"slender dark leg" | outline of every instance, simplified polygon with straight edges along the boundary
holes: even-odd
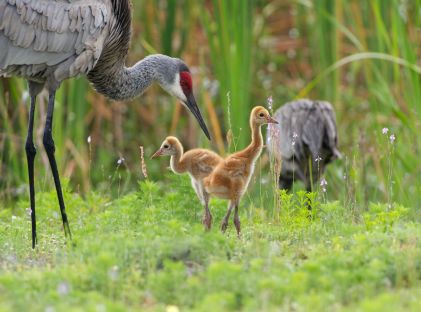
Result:
[[[237,231],[237,235],[239,239],[240,237],[241,229],[241,225],[238,212],[238,203],[235,204],[234,217],[234,223]]]
[[[25,148],[27,158],[28,170],[29,181],[30,201],[31,216],[32,238],[32,248],[35,248],[35,244],[37,243],[36,230],[35,200],[34,177],[34,161],[36,153],[36,149],[33,142],[33,134],[34,116],[36,97],[36,95],[32,95],[31,99],[28,130]]]
[[[65,210],[65,206],[63,198],[61,185],[57,168],[57,166],[54,154],[55,150],[54,142],[52,136],[52,130],[53,116],[55,96],[55,91],[51,91],[49,95],[48,107],[43,139],[43,143],[48,157],[54,180],[61,213],[65,235],[71,239],[71,234],[69,225],[67,217]]]
[[[226,230],[228,225],[228,221],[232,210],[234,206],[234,202],[230,200],[229,205],[226,215],[225,215],[221,224],[221,231],[224,233]]]
[[[292,178],[286,177],[279,177],[279,183],[278,181],[279,189],[284,189],[288,191],[290,191],[291,190],[293,181]]]

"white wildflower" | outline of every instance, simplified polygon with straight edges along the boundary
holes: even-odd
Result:
[[[272,96],[269,96],[267,100],[267,103],[269,110],[272,110],[273,99]]]
[[[396,139],[395,135],[393,134],[391,134],[389,138],[391,143],[393,144]]]
[[[382,134],[387,134],[389,130],[388,128],[384,127],[382,130]]]
[[[88,144],[92,143],[91,142],[91,136],[88,136],[87,141]]]
[[[70,290],[70,285],[66,282],[64,281],[60,283],[57,288],[57,291],[59,295],[64,296],[68,294],[69,294]]]

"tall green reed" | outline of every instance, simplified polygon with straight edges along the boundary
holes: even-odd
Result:
[[[341,146],[348,156],[355,155],[355,149],[359,150],[354,170],[358,171],[355,191],[358,197],[362,194],[369,194],[369,201],[388,200],[389,194],[393,193],[392,201],[397,201],[412,205],[418,205],[416,197],[421,185],[416,177],[421,170],[416,155],[421,146],[421,140],[417,134],[420,130],[421,91],[419,59],[420,42],[415,30],[420,27],[420,17],[421,1],[378,1],[360,1],[316,1],[312,3],[307,2],[296,5],[300,18],[300,26],[310,46],[310,58],[315,79],[311,81],[298,93],[298,97],[306,96],[319,97],[332,101],[337,111]],[[395,152],[392,191],[388,190],[388,169],[390,165],[381,131],[384,126],[396,133],[397,139]]]
[[[252,32],[253,26],[253,12],[254,2],[249,0],[241,1],[229,1],[213,0],[202,15],[202,24],[206,32],[212,64],[216,78],[219,82],[220,86],[220,91],[219,98],[221,105],[225,110],[230,109],[230,114],[235,117],[231,119],[232,129],[235,145],[244,146],[248,140],[248,118],[251,105],[252,72],[253,40]],[[201,3],[205,7],[205,1]]]

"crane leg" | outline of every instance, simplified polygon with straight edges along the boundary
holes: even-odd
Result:
[[[221,231],[224,233],[226,230],[228,225],[228,221],[232,210],[234,207],[234,201],[231,200],[229,203],[229,206],[225,216],[224,216],[223,220],[221,224]]]
[[[238,239],[239,237],[240,239],[241,229],[241,225],[238,212],[238,205],[236,202],[235,206],[234,215],[234,224],[236,228],[237,232]]]
[[[209,194],[206,193],[202,187],[202,191],[204,200],[204,205],[205,211],[203,221],[204,227],[205,225],[205,230],[210,230],[212,225],[212,217],[211,213],[209,209]]]
[[[34,175],[34,161],[36,154],[36,150],[35,146],[33,142],[33,135],[34,115],[35,109],[36,95],[31,95],[31,100],[29,118],[29,122],[26,142],[25,147],[26,154],[27,158],[28,170],[29,181],[30,201],[31,217],[32,239],[32,248],[34,248],[37,243],[36,230],[35,200]]]
[[[61,213],[65,235],[71,239],[71,234],[64,203],[61,185],[56,162],[54,154],[55,152],[55,147],[54,142],[52,136],[52,130],[53,116],[55,96],[55,91],[51,91],[49,95],[46,123],[45,124],[43,139],[43,143],[48,157],[54,180],[55,185]]]

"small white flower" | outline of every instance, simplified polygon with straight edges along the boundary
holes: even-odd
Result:
[[[389,138],[391,143],[393,144],[396,139],[395,135],[393,134],[391,134]]]
[[[293,132],[293,137],[294,139],[298,138],[298,134],[295,132]]]
[[[322,190],[325,194],[327,190],[326,191],[326,187],[322,187]]]
[[[295,146],[295,141],[293,140],[291,144],[293,146]]]
[[[120,157],[117,162],[118,165],[121,165],[125,160],[125,158],[124,157]]]
[[[315,158],[315,162],[319,162],[323,159],[319,156],[318,156]]]
[[[87,141],[88,144],[92,143],[91,142],[91,136],[88,136]]]
[[[267,103],[269,110],[272,110],[273,99],[272,96],[269,96],[267,100]]]
[[[25,209],[27,214],[28,214],[30,217],[32,213],[32,209],[28,207],[28,208]]]
[[[172,305],[168,305],[166,308],[166,312],[178,312],[180,311],[178,307],[179,306]]]
[[[110,279],[114,281],[117,280],[117,279],[119,275],[119,267],[116,265],[113,266],[113,267],[108,270],[108,275]]]
[[[388,128],[384,127],[382,130],[382,134],[387,134],[389,130]]]
[[[328,184],[325,178],[322,178],[320,182],[320,186],[326,186]]]
[[[69,294],[70,290],[70,285],[66,282],[64,281],[60,283],[57,288],[57,291],[59,295],[64,296],[68,294]]]

